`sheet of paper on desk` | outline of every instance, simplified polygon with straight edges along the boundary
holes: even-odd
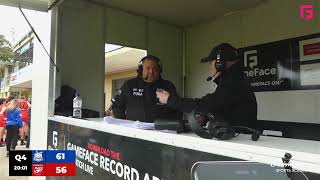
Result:
[[[105,118],[104,116],[104,122],[109,123],[107,124],[119,125],[123,126],[128,127],[139,129],[155,130],[154,129],[154,123],[149,123],[137,121],[126,120],[122,119],[118,119],[110,116],[106,116]]]

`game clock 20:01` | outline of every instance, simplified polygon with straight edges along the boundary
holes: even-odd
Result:
[[[14,171],[20,171],[18,170],[26,171],[28,168],[28,166],[14,166]]]

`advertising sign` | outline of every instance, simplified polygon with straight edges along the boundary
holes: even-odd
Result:
[[[191,174],[191,169],[196,163],[206,161],[241,161],[241,160],[225,156],[198,151],[140,139],[117,135],[92,129],[75,126],[49,120],[48,129],[48,138],[47,140],[48,148],[55,149],[74,150],[76,154],[76,176],[71,176],[67,179],[89,179],[146,180],[188,180],[192,179]],[[47,179],[57,179],[57,177],[47,177]],[[313,177],[319,177],[317,174]]]
[[[241,48],[239,50],[242,55],[241,60],[244,68],[244,72],[248,79],[251,86],[255,92],[264,91],[274,91],[312,89],[320,89],[320,33],[306,36],[283,40]]]

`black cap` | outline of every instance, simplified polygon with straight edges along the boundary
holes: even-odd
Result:
[[[232,61],[238,59],[239,55],[238,54],[238,50],[234,47],[231,45],[227,43],[221,43],[213,48],[208,56],[202,59],[201,60],[202,63],[217,59],[218,54],[220,54],[220,59],[223,61]]]

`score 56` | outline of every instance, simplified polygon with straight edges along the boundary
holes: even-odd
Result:
[[[49,163],[51,164],[46,164],[46,176],[75,176],[76,174],[76,165],[71,163],[65,163],[59,164],[61,163],[55,163],[57,164]]]
[[[61,167],[56,167],[56,173],[59,174],[66,174],[67,172],[67,167],[65,166]]]

